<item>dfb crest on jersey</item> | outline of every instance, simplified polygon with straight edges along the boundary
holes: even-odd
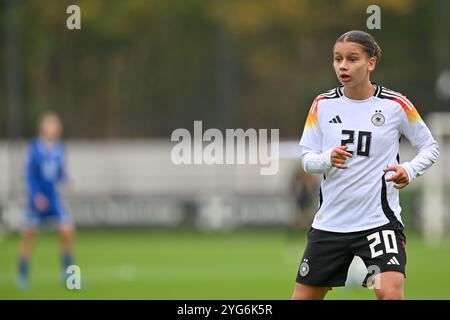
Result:
[[[309,260],[305,259],[304,260],[301,264],[299,270],[299,272],[302,277],[306,276],[309,272],[309,266],[307,262]]]
[[[383,111],[379,110],[375,110],[375,114],[372,116],[371,120],[373,124],[374,125],[379,127],[383,125],[385,122],[385,118],[383,114],[381,112]]]

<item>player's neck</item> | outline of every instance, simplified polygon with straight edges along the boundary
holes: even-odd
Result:
[[[344,87],[344,95],[348,98],[354,100],[365,100],[373,96],[376,90],[375,86],[369,82],[358,86],[352,87]]]

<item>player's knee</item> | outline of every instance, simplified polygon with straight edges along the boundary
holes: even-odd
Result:
[[[60,227],[59,232],[61,236],[61,237],[68,238],[74,237],[75,233],[75,231],[73,227],[71,226],[63,226],[65,227]]]
[[[61,236],[61,241],[64,247],[69,248],[72,246],[73,240],[73,234],[71,233],[62,233]]]
[[[379,300],[403,300],[404,298],[403,290],[395,288],[385,288],[387,289],[379,290],[379,291],[377,295]]]
[[[291,300],[305,300],[304,298],[304,294],[303,294],[300,289],[299,291],[297,288],[295,288],[291,298]]]
[[[31,241],[35,239],[37,235],[37,232],[33,230],[26,230],[25,232],[24,230],[23,236],[24,240],[29,241]]]
[[[308,286],[300,284],[297,283],[294,290],[293,294],[291,298],[293,300],[322,300],[325,296],[326,294],[329,290],[329,288],[321,287],[316,287]]]
[[[299,290],[294,290],[294,292],[291,298],[291,300],[314,300],[314,297],[313,297],[309,294],[305,292],[303,292]]]

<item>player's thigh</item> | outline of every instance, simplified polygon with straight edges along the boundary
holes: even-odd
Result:
[[[30,209],[26,212],[25,217],[23,229],[23,235],[25,236],[31,237],[31,234],[35,234],[39,228],[42,223],[43,219],[43,215],[40,213],[36,211]]]
[[[37,229],[33,228],[25,228],[22,232],[22,237],[20,245],[20,254],[26,256],[27,256],[31,253],[36,237],[37,239],[38,233]]]
[[[75,233],[75,231],[72,225],[62,225],[58,227],[58,232],[62,240],[70,240],[74,237]]]
[[[377,284],[375,287],[375,294],[379,300],[404,300],[404,276],[401,272],[391,271],[386,271],[388,272],[383,272],[376,276],[375,277],[375,281]]]
[[[307,285],[299,283],[296,283],[292,297],[292,300],[322,300],[330,289],[330,287],[319,287]]]
[[[61,209],[58,209],[53,212],[53,220],[54,220],[61,235],[62,236],[69,236],[73,234],[74,232],[74,223],[72,218],[65,210]]]

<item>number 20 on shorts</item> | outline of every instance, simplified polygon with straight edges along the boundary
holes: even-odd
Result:
[[[384,248],[386,253],[398,253],[397,243],[395,234],[393,230],[382,230],[384,231],[374,233],[366,237],[369,242],[373,240],[369,245],[371,253],[371,258],[374,258],[384,254],[383,249],[377,250],[375,247],[382,243],[381,237],[383,240]]]

